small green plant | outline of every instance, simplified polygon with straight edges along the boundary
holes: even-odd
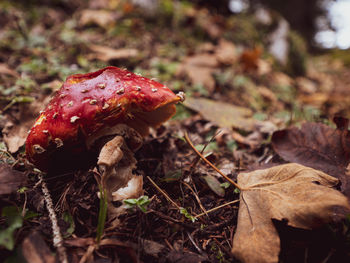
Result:
[[[185,217],[189,219],[194,223],[197,219],[198,218],[196,218],[189,213],[186,208],[180,207],[180,213],[184,215]]]
[[[73,217],[67,210],[66,212],[64,212],[63,216],[63,220],[69,224],[69,226],[64,236],[66,238],[70,236],[74,233],[75,229],[75,225]]]
[[[220,186],[225,189],[229,188],[231,185],[229,182],[223,182],[225,183],[221,183]]]
[[[99,188],[100,192],[100,201],[99,212],[97,229],[96,234],[96,240],[98,244],[101,240],[102,235],[103,235],[105,223],[107,215],[107,204],[108,206],[107,199],[107,192],[100,184]]]
[[[143,195],[136,199],[128,199],[124,200],[124,203],[128,209],[132,209],[136,207],[138,207],[142,212],[146,213],[147,211],[147,206],[150,202],[149,197]]]
[[[15,243],[14,232],[15,234],[16,229],[21,228],[23,224],[23,216],[22,218],[21,213],[16,206],[8,206],[7,207],[3,207],[2,211],[1,216],[5,217],[6,219],[7,228],[3,229],[0,230],[0,246],[4,246],[5,248],[9,250],[13,250]]]

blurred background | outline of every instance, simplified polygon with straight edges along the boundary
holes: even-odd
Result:
[[[347,113],[344,98],[348,85],[346,68],[350,61],[350,56],[347,49],[350,45],[349,20],[350,1],[344,0],[279,1],[275,0],[225,0],[219,1],[203,0],[185,1],[135,0],[131,1],[115,0],[53,0],[8,1],[2,0],[0,4],[0,49],[1,77],[0,90],[4,107],[27,101],[41,93],[49,93],[55,90],[68,75],[95,70],[108,65],[124,67],[166,83],[174,90],[183,90],[190,96],[213,96],[238,104],[268,114],[276,111],[276,104],[271,105],[271,98],[280,102],[278,112],[288,111],[310,111],[312,115]],[[328,97],[330,93],[334,94],[333,98]]]

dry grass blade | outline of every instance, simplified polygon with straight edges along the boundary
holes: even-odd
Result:
[[[229,182],[233,185],[240,190],[242,190],[242,188],[236,183],[231,179],[224,174],[215,166],[209,161],[195,148],[193,144],[189,138],[188,134],[189,133],[185,132],[185,139],[188,144],[189,144],[192,149],[197,155],[217,172],[222,176]]]
[[[226,206],[239,202],[241,200],[235,200],[231,201],[227,203],[223,204],[208,210],[205,211],[207,212],[199,214],[194,217],[197,218],[198,218],[204,215],[208,215],[210,213]]]
[[[163,194],[164,197],[178,209],[180,210],[181,208],[177,203],[170,198],[168,194],[159,187],[148,175],[147,178],[158,191],[162,194]]]

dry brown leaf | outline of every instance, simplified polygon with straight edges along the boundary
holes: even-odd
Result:
[[[258,170],[248,173],[240,173],[238,176],[238,183],[242,188],[240,196],[240,203],[237,229],[233,241],[233,247],[232,251],[237,258],[244,262],[278,262],[278,257],[280,249],[280,241],[278,233],[275,228],[272,219],[281,220],[287,220],[289,226],[305,229],[311,229],[319,226],[324,223],[341,218],[350,208],[347,198],[338,191],[332,188],[340,182],[335,178],[320,171],[297,164],[292,163],[276,166],[268,169]]]
[[[41,235],[37,232],[32,232],[29,236],[25,238],[22,244],[22,253],[26,261],[27,262],[48,263],[52,263],[56,262],[56,260],[53,254]]]
[[[98,10],[86,9],[81,11],[80,16],[79,23],[81,26],[85,26],[91,24],[95,24],[103,28],[106,28],[115,23],[118,18],[120,15],[115,12],[106,10]]]
[[[212,75],[213,73],[219,65],[218,61],[215,55],[211,54],[198,54],[193,56],[192,56],[185,59],[179,68],[178,73],[179,75],[184,74],[188,76],[192,84],[197,85],[202,85],[210,92],[214,91],[215,87],[215,80]]]
[[[0,164],[0,195],[5,194],[10,194],[18,190],[18,189],[26,184],[27,178],[23,173],[12,169],[9,165],[5,164]]]
[[[251,118],[252,112],[250,109],[241,107],[226,103],[203,98],[190,98],[185,99],[184,105],[189,108],[200,113],[204,119],[208,120],[214,123],[220,127],[232,128],[232,127],[240,129],[247,131],[253,131],[257,123],[257,121]]]
[[[93,59],[96,58],[103,61],[109,61],[115,59],[126,59],[130,58],[135,57],[139,54],[139,51],[136,49],[123,48],[119,49],[115,49],[105,46],[96,45],[90,44],[88,47],[95,53],[89,55],[89,59]]]
[[[307,94],[315,94],[313,93],[317,92],[317,84],[313,81],[304,77],[297,77],[296,80],[296,84],[299,90]]]
[[[248,50],[248,49],[243,52],[240,57],[240,59],[239,59],[245,71],[253,71],[258,69],[258,65],[262,52],[262,48],[260,47],[255,47],[254,49]]]
[[[273,72],[271,75],[271,83],[272,81],[273,85],[280,86],[289,86],[293,85],[294,81],[292,78],[285,74],[281,72]]]
[[[15,71],[9,68],[6,64],[0,63],[0,74],[3,74],[10,75],[16,78],[19,78],[19,74]]]
[[[193,14],[192,14],[195,18],[198,26],[209,35],[212,39],[216,39],[222,36],[222,29],[216,22],[209,14],[207,9],[204,8],[199,10],[195,10]]]
[[[284,130],[276,131],[272,137],[272,145],[274,149],[284,160],[297,163],[320,170],[328,174],[337,178],[341,181],[341,188],[344,193],[350,197],[350,175],[346,174],[346,168],[350,161],[350,134],[348,130],[335,129],[320,123],[304,123],[301,128],[292,127]]]
[[[20,147],[24,145],[28,132],[33,125],[35,121],[39,114],[39,111],[42,110],[47,103],[50,97],[45,97],[34,101],[30,104],[19,104],[19,116],[17,120],[8,121],[2,131],[4,138],[4,142],[5,142],[10,153],[16,153]]]
[[[218,46],[216,48],[215,53],[218,61],[223,64],[228,65],[230,65],[234,63],[237,59],[236,48],[234,44],[232,42],[221,39],[219,42]]]
[[[316,107],[322,107],[323,104],[327,102],[328,99],[329,101],[330,95],[327,93],[320,92],[316,92],[312,94],[307,94],[299,95],[297,99],[300,103],[305,104],[312,105]]]

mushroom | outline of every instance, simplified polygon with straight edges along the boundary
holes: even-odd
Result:
[[[174,104],[183,100],[183,93],[176,95],[167,87],[155,81],[116,67],[107,67],[98,71],[85,74],[78,74],[68,77],[64,83],[38,118],[30,131],[26,141],[26,155],[28,160],[41,170],[45,172],[62,172],[86,166],[96,161],[98,155],[98,164],[102,174],[102,186],[110,190],[108,194],[110,199],[116,200],[127,197],[126,191],[116,192],[120,187],[132,187],[136,185],[142,185],[142,177],[132,175],[132,171],[136,165],[136,161],[132,153],[142,146],[142,138],[149,133],[149,127],[157,127],[170,118],[175,114],[176,109]]]

